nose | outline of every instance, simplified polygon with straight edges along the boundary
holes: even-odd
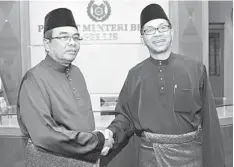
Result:
[[[72,45],[75,46],[79,44],[80,43],[75,42],[73,38],[71,37],[68,42],[68,45]]]
[[[69,43],[75,43],[74,39],[71,37],[70,36]]]
[[[162,32],[161,34],[157,29],[154,34],[154,36],[162,36]]]

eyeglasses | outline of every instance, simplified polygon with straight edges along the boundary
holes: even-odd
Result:
[[[147,29],[143,30],[142,29],[142,34],[151,35],[152,35],[156,33],[156,29],[159,33],[167,32],[171,27],[170,25],[163,25],[156,28],[154,27],[147,27]]]
[[[72,36],[65,36],[53,37],[49,39],[60,39],[58,40],[65,42],[69,42],[72,38],[74,42],[79,42],[79,41],[84,39],[79,36],[81,35],[76,35]]]

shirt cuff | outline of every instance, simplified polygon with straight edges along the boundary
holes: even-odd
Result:
[[[98,143],[96,147],[96,149],[101,151],[103,148],[105,142],[105,138],[103,134],[101,133],[103,132],[98,131],[94,131],[96,132],[92,132],[97,136],[98,140]]]

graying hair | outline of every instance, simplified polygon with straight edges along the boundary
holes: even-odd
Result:
[[[46,39],[51,40],[53,32],[53,30],[49,30],[45,32],[44,37]]]
[[[53,30],[49,30],[47,31],[46,31],[44,35],[44,39],[46,39],[50,41],[51,41],[53,32]],[[49,50],[48,52],[45,48],[45,51],[48,55],[49,52]]]

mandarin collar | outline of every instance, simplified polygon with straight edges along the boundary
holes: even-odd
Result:
[[[163,60],[155,59],[151,56],[149,57],[151,58],[149,58],[152,63],[158,66],[164,66],[169,64],[171,59],[172,59],[173,55],[173,53],[171,52],[169,57],[167,59]]]
[[[61,72],[65,73],[70,71],[71,65],[70,63],[69,66],[65,66],[60,64],[53,59],[52,60],[51,56],[47,55],[46,56],[44,60],[44,64],[49,67],[50,67],[55,70]]]

